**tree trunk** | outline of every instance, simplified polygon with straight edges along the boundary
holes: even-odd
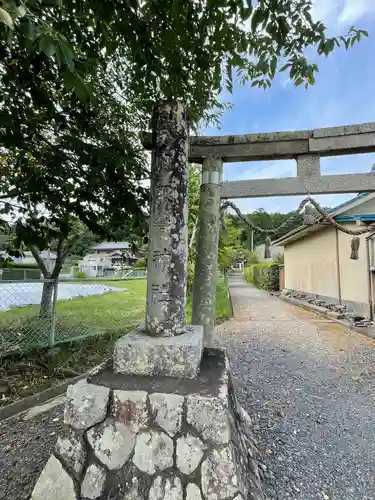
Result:
[[[52,314],[52,298],[53,294],[54,284],[53,282],[44,282],[43,284],[43,288],[39,316],[42,318],[50,318]]]

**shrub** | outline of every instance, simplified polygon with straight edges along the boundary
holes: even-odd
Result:
[[[195,263],[190,260],[189,259],[188,264],[187,273],[188,271],[187,278],[187,290],[188,294],[192,293],[194,279],[195,273]]]
[[[24,263],[20,263],[9,261],[5,261],[5,263],[2,259],[0,262],[0,267],[11,269],[39,269],[37,263],[28,263],[30,264]]]
[[[73,273],[74,277],[78,279],[82,279],[86,277],[84,272],[80,271],[78,265],[76,266],[74,266]]]
[[[261,263],[253,264],[245,268],[245,277],[246,281],[255,285],[269,291],[275,291],[279,289],[279,268],[278,264],[266,262]]]
[[[39,280],[41,277],[41,271],[37,268],[33,268],[7,267],[0,270],[2,273],[2,280],[14,280],[18,281],[29,280]]]
[[[148,264],[148,257],[146,256],[140,259],[139,259],[135,267],[138,268],[140,265],[140,268],[146,269]]]
[[[271,291],[278,291],[280,286],[280,271],[279,264],[275,263],[274,263],[269,267],[268,274],[268,290]]]

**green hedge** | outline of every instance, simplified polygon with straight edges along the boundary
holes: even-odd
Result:
[[[21,268],[3,268],[1,275],[0,280],[14,280],[18,281],[29,280],[39,280],[41,277],[41,273],[39,269]]]
[[[2,260],[0,260],[0,268],[17,269],[39,269],[38,265],[35,263],[36,264],[30,263],[32,264],[19,263],[8,261],[4,263],[4,261]]]
[[[245,277],[246,281],[264,289],[270,291],[275,291],[279,290],[279,265],[274,263],[266,262],[261,263],[253,264],[245,268]]]

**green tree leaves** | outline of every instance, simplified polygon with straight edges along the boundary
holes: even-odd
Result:
[[[253,11],[253,14],[251,20],[251,28],[253,33],[257,31],[265,21],[265,13],[261,7],[259,7]]]
[[[88,84],[92,75],[109,67],[125,69],[129,94],[127,98],[136,99],[144,112],[151,114],[153,103],[158,98],[170,99],[183,98],[189,108],[191,121],[196,122],[219,104],[218,95],[224,86],[231,92],[236,79],[243,84],[249,83],[262,88],[270,88],[278,67],[288,68],[290,77],[296,85],[314,85],[317,67],[305,59],[305,50],[315,46],[320,55],[327,55],[340,46],[350,47],[368,34],[363,30],[350,29],[348,35],[331,38],[327,36],[327,28],[319,21],[311,18],[311,0],[278,0],[253,2],[240,0],[205,0],[198,2],[175,0],[153,0],[121,2],[114,0],[106,0],[105,5],[97,0],[28,0],[23,3],[19,0],[12,0],[12,10],[2,7],[11,17],[3,13],[3,22],[14,23],[14,37],[24,36],[26,30],[28,39],[35,43],[23,44],[30,51],[40,51],[56,64],[63,79],[67,84],[66,91],[75,93],[77,97],[85,102],[91,97]],[[4,29],[0,36],[8,37]],[[77,76],[74,84],[71,74]]]
[[[55,39],[51,36],[47,34],[39,37],[39,50],[43,52],[44,52],[47,57],[52,57],[56,52],[57,48],[57,44]]]

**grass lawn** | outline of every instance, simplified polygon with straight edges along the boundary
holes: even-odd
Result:
[[[60,343],[57,348],[51,350],[42,348],[47,347],[51,328],[51,320],[45,320],[42,324],[38,315],[39,309],[37,305],[13,308],[8,311],[0,312],[0,353],[8,350],[9,346],[18,346],[21,353],[3,359],[0,368],[0,379],[5,378],[11,388],[5,396],[0,393],[0,405],[6,404],[54,385],[61,379],[81,373],[98,364],[111,355],[113,344],[118,337],[130,331],[143,322],[145,316],[146,280],[132,280],[100,282],[120,289],[113,292],[68,300],[57,301],[56,340]],[[223,278],[217,281],[217,321],[223,321],[231,315],[231,311],[227,283]],[[191,322],[191,297],[187,305],[187,323]],[[91,283],[86,280],[82,283]]]
[[[56,308],[56,331],[55,338],[57,342],[92,334],[115,333],[124,333],[135,327],[143,320],[145,308],[146,280],[125,280],[113,282],[103,283],[119,289],[115,292],[108,292],[101,295],[93,295],[89,297],[79,297],[68,300],[58,300]],[[51,318],[42,319],[38,316],[39,308],[38,304],[24,307],[16,307],[0,313],[0,343],[20,344],[21,348],[44,346],[48,344],[51,330]]]
[[[93,295],[89,297],[79,297],[68,300],[58,300],[56,309],[57,313],[55,336],[56,342],[60,342],[99,334],[122,334],[127,332],[144,321],[145,312],[146,280],[101,281],[102,284],[118,288],[117,292],[108,292],[101,295]],[[44,346],[48,345],[51,329],[51,319],[47,318],[41,321],[38,316],[39,308],[38,304],[24,307],[16,307],[8,311],[0,312],[0,353],[2,343],[19,345],[22,349],[30,347]],[[225,279],[219,279],[217,285],[217,319],[221,320],[230,316],[230,307]],[[189,298],[187,306],[187,322],[191,322],[191,298]],[[81,283],[95,283],[89,281]]]

